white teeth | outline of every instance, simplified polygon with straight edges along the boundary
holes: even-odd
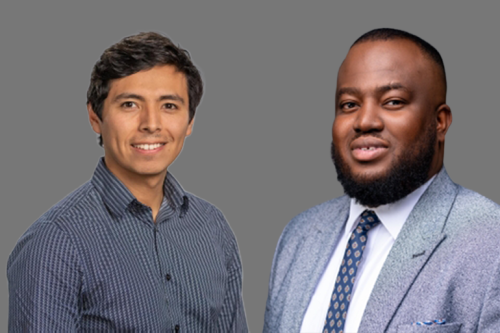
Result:
[[[158,143],[156,144],[144,144],[132,145],[135,147],[144,150],[151,150],[156,149],[163,145],[162,143]]]
[[[370,147],[368,148],[364,147],[360,149],[363,151],[367,151],[370,150],[371,151],[375,150],[375,147]]]

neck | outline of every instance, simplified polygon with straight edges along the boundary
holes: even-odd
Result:
[[[124,184],[136,198],[140,202],[145,205],[151,208],[152,212],[153,221],[156,222],[156,217],[159,211],[161,204],[163,200],[163,186],[165,178],[165,174],[161,179],[157,177],[154,179],[148,178],[140,180],[127,180],[125,181],[120,179]]]
[[[151,175],[141,175],[129,173],[122,169],[114,168],[113,165],[107,165],[108,169],[121,181],[139,202],[151,208],[152,212],[153,221],[156,222],[156,218],[163,200],[163,188],[166,175],[166,171],[159,174]]]
[[[442,151],[441,147],[437,148],[440,149],[440,152],[434,156],[429,172],[428,177],[426,181],[427,181],[431,178],[441,170],[443,166],[444,152],[445,151]]]

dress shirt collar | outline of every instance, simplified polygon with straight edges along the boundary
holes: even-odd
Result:
[[[98,163],[91,181],[93,185],[102,197],[104,202],[110,211],[116,216],[120,217],[127,208],[132,204],[139,203],[134,196],[128,189],[106,166],[103,158],[101,158]],[[164,183],[164,196],[172,208],[179,213],[180,217],[184,215],[188,208],[188,198],[184,190],[174,177],[168,171]]]
[[[355,199],[351,198],[349,218],[347,222],[345,231],[348,235],[354,230],[355,224],[362,212],[366,210],[372,210],[376,213],[382,224],[392,236],[395,241],[405,222],[416,204],[422,195],[429,186],[436,176],[436,174],[425,183],[404,198],[396,202],[376,207],[377,208],[370,208],[357,203]]]

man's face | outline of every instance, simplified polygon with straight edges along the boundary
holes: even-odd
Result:
[[[182,149],[185,137],[191,134],[193,121],[189,122],[189,103],[186,77],[172,65],[157,66],[111,82],[109,93],[103,104],[102,122],[89,107],[89,115],[92,126],[95,132],[102,135],[104,145],[106,166],[120,179],[138,179],[154,176],[165,176],[168,167],[176,158]]]
[[[332,153],[339,177],[347,194],[358,199],[360,203],[373,207],[398,200],[410,193],[423,183],[440,169],[442,162],[442,149],[438,149],[438,144],[444,143],[444,135],[437,135],[441,120],[438,119],[439,109],[444,103],[445,94],[437,65],[423,55],[419,48],[410,41],[399,39],[390,41],[363,42],[354,46],[349,52],[339,71],[336,94],[336,115],[332,130],[333,139]],[[375,198],[369,192],[370,188],[382,193],[375,193]],[[448,126],[451,121],[451,113]]]

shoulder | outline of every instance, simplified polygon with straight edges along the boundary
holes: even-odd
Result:
[[[228,258],[232,258],[238,256],[238,248],[236,238],[230,226],[221,210],[211,203],[189,192],[184,192],[188,198],[189,206],[188,211],[185,217],[193,219],[202,223],[203,227],[213,238],[214,243],[221,245]]]
[[[348,216],[350,200],[346,195],[323,203],[313,207],[295,216],[287,225],[284,229],[280,237],[275,251],[271,273],[270,286],[275,281],[275,274],[288,271],[293,264],[300,248],[303,242],[309,239],[316,237],[318,230],[334,233],[342,228],[342,223],[337,223]]]
[[[313,249],[315,244],[322,243],[322,239],[318,239],[320,237],[332,239],[341,229],[349,211],[350,199],[346,196],[342,196],[328,201],[313,207],[299,214],[292,219],[283,230],[277,245],[273,260],[269,282],[268,307],[273,308],[275,299],[281,291],[286,278],[291,270],[300,266],[299,270],[306,275],[305,270],[308,270],[309,262],[306,263],[303,258],[301,263],[298,263],[301,251],[307,250],[306,257],[315,262],[318,258],[317,249]],[[305,248],[303,244],[307,244]]]
[[[50,214],[48,212],[36,220],[18,240],[8,259],[7,266],[7,275],[10,283],[17,285],[13,280],[26,281],[33,281],[34,276],[42,277],[43,272],[60,272],[65,269],[72,270],[79,270],[81,266],[80,257],[76,246],[71,236],[68,232],[62,229],[54,220],[50,220]],[[18,278],[23,275],[23,279]]]
[[[28,231],[34,229],[38,230],[44,226],[50,225],[64,229],[66,225],[72,222],[71,216],[82,214],[96,206],[93,201],[96,200],[94,189],[90,181],[88,181],[73,191],[53,206],[38,218],[30,227]]]
[[[500,211],[500,206],[496,203],[480,194],[453,182],[443,167],[421,198],[420,201],[425,201],[426,207],[441,205],[447,206],[447,202],[452,199],[452,204],[449,217],[464,219],[487,217],[498,219]]]
[[[319,223],[332,214],[336,214],[344,209],[349,206],[350,200],[346,195],[327,201],[308,209],[302,212],[293,218],[287,226],[287,228],[301,227],[305,222],[309,225]]]
[[[500,232],[500,205],[476,192],[457,185],[457,195],[448,219],[449,226],[447,226],[447,229],[460,229],[469,232],[484,230],[496,231]]]
[[[203,221],[212,222],[214,223],[214,227],[222,229],[230,228],[221,210],[214,205],[207,201],[189,192],[185,192],[188,199],[189,204],[189,214],[191,214]]]
[[[499,219],[500,217],[500,205],[485,197],[478,193],[463,187],[457,184],[458,191],[454,207],[454,209],[467,216],[488,217]]]
[[[450,257],[461,262],[473,259],[474,264],[484,264],[488,263],[492,266],[500,254],[500,247],[498,247],[498,233],[500,233],[500,206],[491,200],[478,193],[455,184],[456,190],[453,201],[450,207],[446,212],[448,216],[443,216],[444,224],[440,225],[441,231],[446,237],[442,250],[446,250],[450,253]],[[434,208],[427,206],[428,210],[422,211],[421,218],[425,218],[425,214],[431,214]],[[439,205],[441,201],[440,197],[434,196],[434,202],[429,202],[428,205]],[[485,254],[480,261],[475,260],[478,253],[483,253]],[[455,253],[461,253],[461,256],[456,256]]]
[[[93,187],[90,182],[86,182],[53,206],[36,220],[25,232],[18,241],[11,255],[10,260],[23,251],[28,251],[32,252],[52,250],[56,246],[63,250],[62,242],[68,246],[73,247],[74,236],[78,231],[83,229],[79,222],[88,220],[81,217],[86,215],[91,207],[96,207],[95,200],[98,200],[93,190]]]
[[[74,229],[82,229],[84,223],[89,223],[92,219],[89,217],[95,216],[99,209],[103,208],[102,199],[90,181],[88,181],[73,191],[53,206],[36,221],[33,223],[32,227],[43,221],[44,224],[50,223],[55,225],[66,232],[70,232]]]
[[[310,231],[317,229],[322,229],[324,223],[329,223],[332,219],[337,217],[341,213],[349,209],[350,199],[345,195],[320,204],[300,213],[291,220],[284,229],[279,241],[279,245],[278,246],[292,242],[296,242]]]
[[[444,225],[438,224],[438,228],[443,228],[441,231],[454,239],[462,239],[478,237],[486,228],[492,231],[494,230],[500,232],[500,206],[482,195],[453,182],[443,167],[434,180],[429,186],[419,200],[412,213],[418,220],[429,221],[443,219]],[[430,214],[433,218],[428,218]]]

